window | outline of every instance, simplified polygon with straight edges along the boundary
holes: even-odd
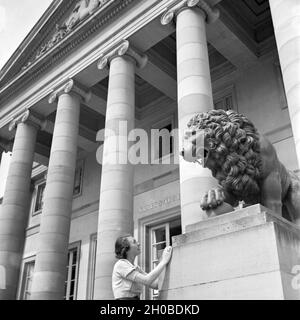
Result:
[[[89,261],[88,274],[87,293],[87,300],[93,300],[94,290],[95,271],[96,261],[97,238],[97,234],[93,234],[90,238],[90,244]]]
[[[36,215],[40,213],[41,213],[43,206],[43,197],[46,184],[46,181],[43,181],[35,185],[34,196],[33,211],[32,215]]]
[[[162,253],[165,247],[172,244],[172,236],[181,234],[181,219],[177,219],[172,221],[160,224],[149,228],[148,239],[149,247],[149,260],[150,270],[152,270],[156,267],[159,262],[161,258]],[[158,300],[158,290],[152,290],[148,294],[152,300]]]
[[[20,295],[20,300],[30,300],[31,290],[32,280],[34,271],[35,261],[33,260],[29,261],[24,263],[23,272],[22,283]]]
[[[81,160],[77,162],[75,173],[74,182],[73,195],[74,197],[79,196],[81,195],[82,191],[83,170],[84,164],[83,160]]]
[[[231,109],[237,111],[237,105],[235,95],[235,88],[232,84],[214,93],[213,97],[214,101],[214,108],[217,110],[222,109],[226,111]]]
[[[164,150],[164,145],[163,147],[164,140],[162,136],[159,137],[159,158],[161,158],[169,153],[173,153],[173,139],[171,135],[172,129],[172,125],[171,123],[159,129],[160,131],[163,130],[167,130],[169,133],[170,134],[169,137],[166,138],[169,139],[169,150]]]
[[[220,99],[215,102],[214,101],[214,106],[216,110],[221,109],[228,111],[227,110],[233,109],[233,104],[232,95],[228,95]]]
[[[178,142],[175,140],[179,137],[173,132],[174,126],[174,115],[168,118],[153,125],[151,129],[151,163],[163,163],[170,164],[170,157],[174,152],[174,146],[176,146]]]
[[[68,259],[67,268],[67,272],[65,284],[65,292],[64,299],[67,300],[76,300],[77,294],[78,273],[79,269],[79,262],[80,246],[80,242],[73,244],[69,246]]]

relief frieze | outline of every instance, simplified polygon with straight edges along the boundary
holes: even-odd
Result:
[[[79,23],[83,21],[92,14],[98,9],[104,6],[109,0],[78,0],[75,5],[72,11],[66,19],[60,24],[56,24],[54,33],[50,39],[45,43],[41,47],[37,52],[33,59],[26,64],[22,69],[23,70],[27,69],[32,63],[43,55],[68,35]]]

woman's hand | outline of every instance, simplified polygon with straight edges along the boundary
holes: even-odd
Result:
[[[168,264],[171,258],[172,254],[172,248],[171,246],[167,246],[164,250],[162,256],[162,260],[160,261],[166,265]]]

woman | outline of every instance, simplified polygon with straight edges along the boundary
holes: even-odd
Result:
[[[147,274],[138,266],[134,265],[135,257],[140,254],[140,245],[132,235],[125,235],[117,239],[115,245],[115,252],[116,256],[119,260],[115,263],[112,276],[112,286],[115,299],[120,300],[139,300],[143,285],[154,289],[158,289],[158,278],[170,260],[172,253],[172,247],[170,246],[165,248],[160,262],[151,272]]]

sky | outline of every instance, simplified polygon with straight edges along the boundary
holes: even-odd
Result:
[[[0,70],[4,65],[21,43],[29,32],[49,6],[52,0],[0,0]]]
[[[10,165],[11,153],[5,153],[3,152],[1,161],[0,172],[0,198],[3,197],[4,192],[5,184],[7,177],[9,166]],[[1,159],[1,154],[0,157]]]
[[[1,69],[21,43],[48,7],[53,0],[0,0],[0,69]],[[0,198],[3,194],[4,188],[11,155],[3,153],[3,156],[0,168]]]

